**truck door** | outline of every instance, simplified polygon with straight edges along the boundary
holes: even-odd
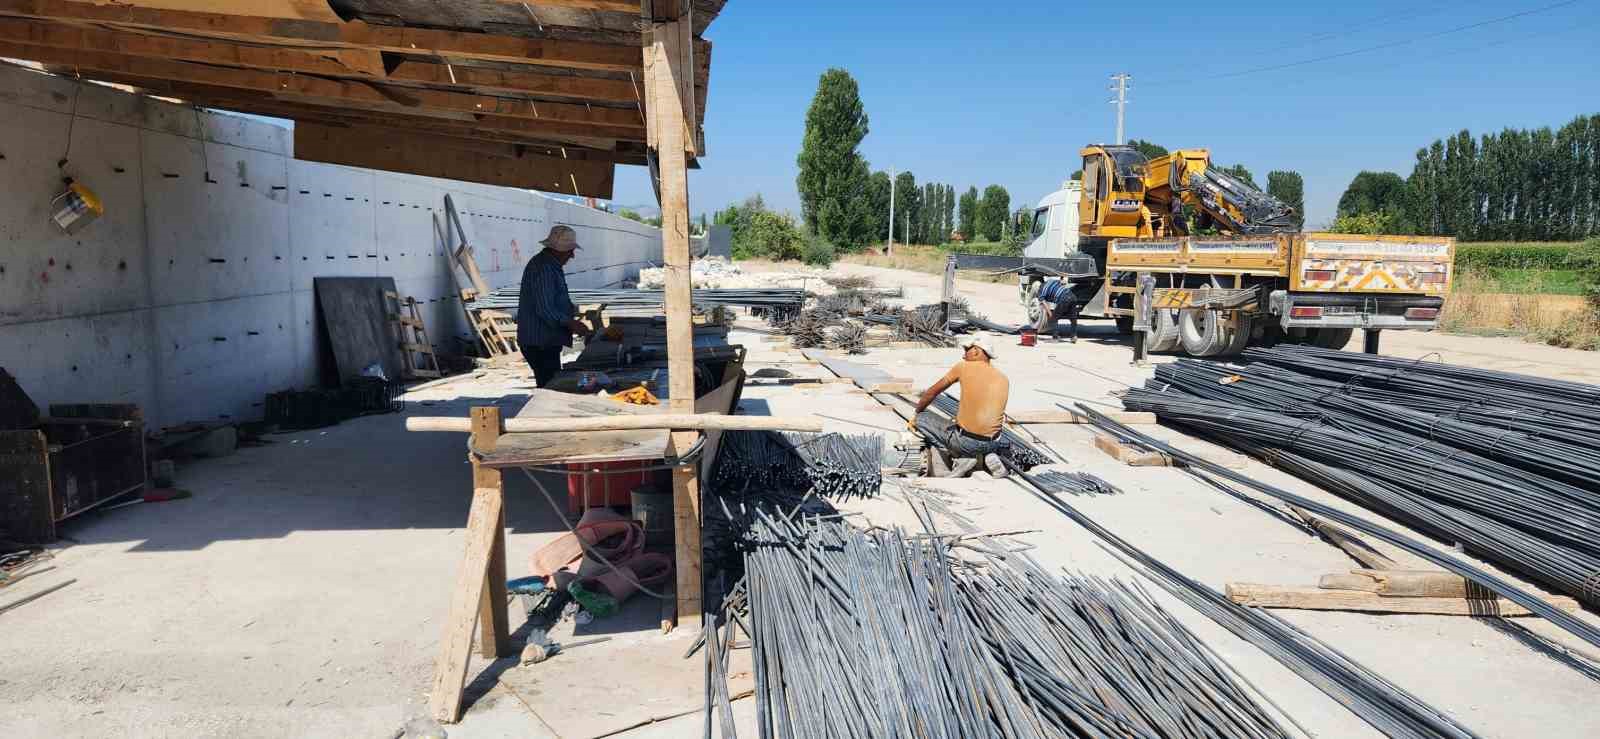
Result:
[[[1100,214],[1103,207],[1102,199],[1107,195],[1106,177],[1109,169],[1105,154],[1100,152],[1084,156],[1082,172],[1082,194],[1079,204],[1080,229],[1088,228],[1092,234],[1100,223]]]

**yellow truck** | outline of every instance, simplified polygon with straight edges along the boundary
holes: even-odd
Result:
[[[1129,146],[1096,145],[1083,148],[1083,176],[1043,199],[1029,220],[1032,240],[1022,257],[955,256],[954,269],[1002,269],[1019,274],[1019,295],[1033,325],[1047,331],[1062,317],[1110,317],[1123,329],[1143,332],[1142,349],[1210,356],[1235,353],[1247,346],[1290,342],[1342,348],[1357,328],[1365,330],[1366,350],[1375,352],[1382,330],[1429,330],[1435,327],[1452,276],[1453,238],[1296,232],[1292,208],[1211,165],[1205,149],[1180,150],[1151,161]]]

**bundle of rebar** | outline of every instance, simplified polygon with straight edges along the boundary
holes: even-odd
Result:
[[[829,348],[845,351],[850,354],[865,353],[867,332],[865,327],[858,323],[847,322],[833,328],[829,333],[827,339],[827,344]]]
[[[1583,444],[1580,431],[1552,439],[1488,423],[1415,409],[1392,397],[1404,391],[1385,389],[1374,399],[1365,382],[1425,384],[1429,380],[1407,377],[1404,368],[1385,367],[1383,378],[1339,374],[1370,361],[1322,357],[1296,349],[1252,352],[1257,362],[1245,367],[1190,360],[1160,366],[1145,388],[1127,391],[1123,402],[1129,409],[1147,411],[1210,439],[1255,455],[1349,500],[1588,602],[1600,605],[1600,502],[1593,493],[1600,481],[1600,451]],[[1559,398],[1574,406],[1600,388],[1553,386],[1540,393],[1543,383],[1532,378],[1498,377],[1493,390],[1467,379],[1480,374],[1431,363],[1420,377],[1454,376],[1456,398],[1476,398],[1504,391],[1528,403],[1537,403],[1571,422],[1592,408],[1555,409]],[[1279,363],[1318,367],[1320,377],[1286,369]],[[1436,396],[1417,405],[1443,402]]]
[[[1001,447],[1000,456],[1022,470],[1027,471],[1039,465],[1048,464],[1051,460],[1028,440],[1011,428],[1003,426],[997,441]],[[933,407],[942,414],[952,419],[956,419],[959,408],[959,400],[945,392],[934,399]],[[943,440],[933,440],[941,444]]]
[[[883,438],[875,434],[847,435],[836,433],[810,434],[790,434],[766,431],[731,431],[722,433],[716,468],[712,474],[712,484],[720,494],[742,497],[746,491],[800,493],[811,492],[820,497],[835,499],[876,496],[882,483]]]
[[[1076,496],[1108,495],[1121,494],[1120,488],[1092,474],[1083,472],[1068,472],[1048,471],[1034,476],[1034,480],[1038,482],[1047,493],[1064,493]]]
[[[847,435],[836,433],[809,434],[787,433],[785,438],[806,467],[806,475],[816,495],[836,500],[840,499],[874,497],[882,485],[883,438],[876,434]]]
[[[776,323],[775,328],[777,333],[789,336],[792,346],[800,348],[824,347],[828,340],[827,329],[837,321],[834,317],[812,310],[804,310],[783,321]]]
[[[1460,739],[1476,735],[1435,708],[1309,634],[1264,611],[1235,604],[1223,594],[1185,576],[1099,524],[1053,492],[1033,474],[1016,470],[1016,476],[1039,498],[1102,540],[1113,554],[1204,615],[1272,657],[1389,737],[1441,737]],[[1080,404],[1078,408],[1101,428],[1122,437],[1140,440],[1189,462],[1193,468],[1217,471],[1229,480],[1243,477],[1143,436]],[[1274,488],[1273,492],[1343,523],[1354,525],[1354,518]]]
[[[736,592],[747,602],[753,652],[757,722],[762,737],[947,737],[1208,736],[1271,737],[1288,735],[1199,640],[1141,591],[1119,582],[1086,577],[1057,578],[1014,557],[987,556],[980,567],[955,560],[939,535],[912,537],[895,530],[856,531],[837,517],[774,516],[757,512],[745,545],[745,585]]]
[[[766,309],[781,312],[798,310],[805,300],[805,291],[800,288],[765,287],[761,288],[697,288],[692,290],[692,304],[707,306],[737,306]],[[626,308],[646,308],[664,306],[664,290],[616,288],[573,288],[568,290],[571,302],[576,305],[606,304],[613,307]],[[503,287],[477,298],[473,303],[472,308],[488,308],[513,311],[519,306],[520,284]]]

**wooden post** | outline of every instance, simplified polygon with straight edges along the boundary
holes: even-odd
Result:
[[[956,272],[956,259],[955,255],[948,255],[946,261],[941,288],[941,296],[942,318],[945,325],[949,323],[951,316],[951,305],[956,297],[956,288],[955,284]]]
[[[474,493],[466,531],[466,551],[459,567],[437,659],[430,699],[430,711],[437,720],[451,724],[460,718],[475,622],[481,622],[484,657],[507,656],[511,652],[506,597],[503,493],[500,471],[479,466],[473,462]],[[472,408],[475,429],[472,438],[472,449],[486,443],[491,449],[500,435],[500,415],[498,407]]]
[[[656,147],[662,225],[670,405],[673,413],[693,413],[695,397],[694,386],[691,270],[686,150],[689,126],[686,111],[694,109],[684,96],[693,67],[685,62],[691,30],[689,13],[685,11],[677,20],[651,26],[651,44],[645,48],[645,73],[649,98],[646,106],[650,136]],[[702,613],[700,502],[696,465],[684,465],[673,469],[677,615],[680,620],[696,618]],[[688,451],[698,439],[698,431],[673,432],[670,449],[676,454]]]

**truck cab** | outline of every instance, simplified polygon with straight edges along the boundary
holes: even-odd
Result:
[[[1060,258],[1077,252],[1079,229],[1079,205],[1082,194],[1081,181],[1070,179],[1063,182],[1061,188],[1047,195],[1039,201],[1032,215],[1030,241],[1024,252],[1024,256],[1033,257]]]

